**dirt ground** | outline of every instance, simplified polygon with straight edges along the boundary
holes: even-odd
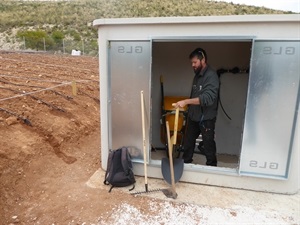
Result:
[[[125,203],[130,195],[114,193],[114,198],[105,190],[89,188],[86,183],[89,178],[100,166],[100,131],[98,58],[25,53],[0,52],[0,176],[0,224],[86,224],[97,223],[100,217],[121,201]],[[143,198],[131,198],[130,201],[139,205]],[[72,87],[72,81],[76,81],[76,88]],[[42,90],[54,87],[54,89]]]
[[[300,194],[289,197],[279,195],[223,189],[217,187],[191,186],[183,183],[178,185],[180,194],[179,201],[167,201],[160,192],[159,198],[143,195],[133,196],[128,192],[114,189],[112,193],[108,193],[109,187],[103,185],[103,172],[99,170],[101,162],[100,153],[100,130],[99,67],[97,58],[81,56],[69,56],[28,53],[0,52],[0,191],[0,225],[15,224],[53,224],[57,225],[74,224],[194,224],[251,224],[296,224],[300,221],[299,210]],[[143,188],[143,177],[136,180]],[[186,203],[188,195],[193,204]],[[92,177],[96,177],[96,181],[88,182]],[[87,184],[94,182],[95,188]]]

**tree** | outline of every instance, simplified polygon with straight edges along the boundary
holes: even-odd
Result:
[[[51,36],[55,44],[54,50],[55,49],[56,50],[60,48],[63,44],[63,40],[65,36],[64,35],[64,34],[60,31],[57,30],[53,32]]]
[[[40,50],[44,50],[46,48],[50,49],[53,45],[54,44],[52,39],[47,36],[46,32],[41,30],[36,30],[38,31],[22,31],[18,32],[17,37],[21,38],[25,38],[26,43],[26,47],[32,49]]]

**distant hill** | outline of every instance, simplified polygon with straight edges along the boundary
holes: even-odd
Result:
[[[38,35],[31,31],[44,31],[39,33],[39,37],[46,39],[49,46],[53,46],[63,38],[68,38],[68,40],[81,41],[87,43],[85,47],[87,52],[97,47],[97,34],[96,30],[92,25],[93,20],[101,18],[117,18],[140,17],[157,17],[180,16],[199,16],[222,15],[271,14],[277,14],[292,13],[282,11],[269,9],[262,7],[249,6],[223,2],[218,2],[207,0],[109,0],[61,0],[43,1],[1,0],[0,5],[0,18],[1,24],[0,29],[1,37],[0,49],[7,44],[12,44],[17,45],[30,35]]]

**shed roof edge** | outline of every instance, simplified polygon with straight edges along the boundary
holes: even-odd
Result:
[[[180,24],[203,23],[244,23],[257,22],[255,23],[264,22],[298,22],[300,25],[300,14],[264,14],[262,15],[240,15],[218,16],[209,16],[187,17],[156,17],[122,18],[109,18],[97,19],[93,21],[93,26],[118,25],[128,25],[151,24]]]

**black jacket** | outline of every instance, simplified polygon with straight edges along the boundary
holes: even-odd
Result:
[[[191,92],[191,98],[195,98],[198,97],[200,101],[200,105],[189,105],[188,115],[191,120],[197,122],[208,120],[216,118],[217,114],[218,102],[219,82],[219,78],[217,74],[211,67],[207,65],[205,69],[199,73],[195,75]]]

